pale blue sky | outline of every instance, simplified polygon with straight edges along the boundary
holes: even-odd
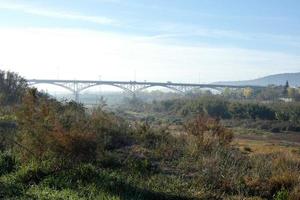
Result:
[[[275,73],[300,71],[300,1],[296,0],[161,0],[47,0],[40,1],[34,0],[0,0],[0,68],[17,71],[29,78],[58,78],[95,79],[100,76],[104,79],[119,79],[126,80],[133,79],[134,70],[138,80],[192,82],[206,82],[221,80],[235,80],[248,79]]]

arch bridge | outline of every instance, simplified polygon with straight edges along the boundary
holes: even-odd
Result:
[[[121,89],[130,94],[135,95],[139,92],[151,87],[155,87],[157,86],[167,88],[183,94],[193,90],[194,89],[207,88],[214,89],[218,90],[226,88],[244,88],[249,87],[254,89],[257,88],[263,88],[260,86],[256,86],[246,85],[242,86],[232,85],[207,84],[182,83],[164,82],[149,82],[143,81],[145,82],[131,81],[111,81],[89,80],[66,80],[44,79],[31,79],[27,80],[29,85],[31,86],[39,84],[49,84],[58,86],[70,91],[74,94],[75,101],[79,101],[79,96],[81,92],[89,88],[96,86],[104,85],[113,86]]]

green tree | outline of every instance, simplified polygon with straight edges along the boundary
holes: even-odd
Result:
[[[27,83],[25,79],[21,77],[17,74],[12,72],[7,72],[0,70],[0,105],[13,105],[17,103],[20,103],[21,100],[23,95],[24,95],[27,88]]]
[[[226,87],[222,93],[222,95],[226,98],[230,98],[231,97],[231,93],[232,93],[230,89],[227,87]]]
[[[44,97],[40,97],[38,91],[35,89],[29,89],[23,99],[17,111],[17,119],[19,131],[17,140],[19,148],[19,153],[22,161],[28,161],[32,159],[43,160],[57,160],[57,168],[64,166],[73,165],[82,162],[89,162],[95,160],[97,152],[96,132],[93,127],[90,119],[82,105],[75,102],[60,103],[56,101]]]
[[[296,96],[296,92],[297,92],[295,88],[288,88],[288,92],[287,90],[288,96],[289,98],[293,98],[293,100]]]
[[[263,89],[258,93],[257,98],[259,100],[271,100],[273,101],[277,99],[281,96],[282,96],[283,90],[282,92],[282,87],[280,86],[281,87],[271,85]]]
[[[288,94],[289,83],[287,80],[283,90],[283,95],[285,98]]]

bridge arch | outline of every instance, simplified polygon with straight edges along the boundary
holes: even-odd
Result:
[[[192,92],[194,90],[201,90],[202,89],[204,91],[213,91],[222,92],[223,91],[221,87],[209,86],[211,87],[203,87],[199,86],[201,87],[196,87],[190,90],[188,90]]]
[[[39,82],[37,83],[33,82],[28,84],[30,86],[32,86],[42,84],[54,85],[60,87],[61,87],[73,93],[75,93],[75,90],[71,88],[61,84],[56,83],[52,82],[54,83],[50,82]]]
[[[100,86],[103,85],[116,87],[122,89],[122,90],[131,94],[133,94],[135,93],[131,90],[123,86],[115,84],[101,83],[99,84],[95,84],[86,86],[79,89],[78,92],[79,93],[85,90],[96,86]]]
[[[166,85],[148,85],[143,87],[142,87],[137,90],[136,91],[136,92],[140,92],[146,89],[153,87],[162,87],[167,88],[176,92],[178,92],[182,94],[186,93],[185,92],[181,90],[174,87],[173,87]]]

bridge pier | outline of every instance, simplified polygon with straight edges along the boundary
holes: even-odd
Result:
[[[74,91],[74,100],[77,102],[79,102],[79,93],[76,91]]]
[[[79,94],[80,92],[79,83],[75,81],[73,83],[73,88],[74,98],[75,102],[79,102]]]

